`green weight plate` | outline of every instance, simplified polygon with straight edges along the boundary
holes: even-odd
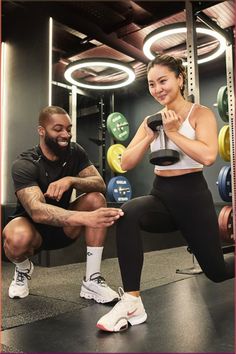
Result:
[[[115,144],[110,146],[107,152],[107,161],[109,165],[109,166],[113,172],[121,173],[125,173],[127,171],[122,170],[121,165],[120,166],[121,162],[122,155],[125,150],[125,148],[123,145],[119,144]]]
[[[217,105],[218,111],[220,116],[223,121],[228,122],[229,120],[228,105],[228,101],[227,86],[222,86],[219,90],[217,96]]]
[[[230,138],[229,129],[229,125],[226,125],[222,127],[219,133],[218,137],[219,153],[223,160],[228,161],[230,161]]]
[[[107,119],[107,129],[110,134],[115,140],[120,141],[124,141],[128,139],[129,135],[129,124],[125,116],[118,112],[114,112],[109,115]]]

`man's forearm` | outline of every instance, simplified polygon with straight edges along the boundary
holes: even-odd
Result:
[[[70,226],[78,226],[83,225],[83,212],[67,210],[64,209],[56,206],[45,203],[40,203],[37,208],[33,211],[31,216],[33,220],[37,223],[40,223],[55,226],[61,227]],[[73,219],[73,224],[71,221],[72,217]],[[74,217],[76,214],[76,218]]]
[[[86,193],[91,192],[99,192],[104,193],[106,188],[105,184],[102,179],[96,176],[90,176],[88,177],[71,177],[72,179],[72,186],[76,189],[78,190]]]

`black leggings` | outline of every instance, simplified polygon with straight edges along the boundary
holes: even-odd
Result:
[[[124,204],[122,208],[124,212],[124,216],[119,219],[117,226],[117,249],[119,262],[124,289],[126,291],[134,291],[140,289],[140,281],[143,262],[143,250],[140,230],[143,230],[154,233],[163,233],[180,230],[187,242],[206,276],[214,282],[220,282],[234,277],[234,259],[233,255],[227,262],[224,259],[219,234],[218,221],[212,197],[202,172],[197,172],[180,176],[172,177],[162,177],[156,176],[150,195],[135,198]]]

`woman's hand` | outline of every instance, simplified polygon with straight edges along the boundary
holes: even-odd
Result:
[[[162,114],[163,128],[166,134],[168,135],[168,133],[173,132],[177,132],[181,126],[182,124],[182,118],[175,113],[174,111],[170,110],[166,111],[162,111],[161,114]]]
[[[148,127],[147,123],[148,115],[144,120],[144,128],[146,135],[146,136],[150,138],[150,142],[151,142],[155,139],[156,139],[158,135],[158,131],[154,132],[153,130]]]

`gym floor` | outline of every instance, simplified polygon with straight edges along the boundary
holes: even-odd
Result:
[[[96,327],[97,320],[110,309],[112,305],[100,305],[79,297],[80,285],[85,269],[85,263],[79,263],[49,268],[36,266],[30,285],[31,294],[26,299],[12,300],[8,298],[7,291],[14,269],[12,264],[3,262],[2,271],[3,284],[2,289],[2,331],[1,336],[2,352],[102,352],[124,353],[129,352],[181,352],[202,353],[217,352],[234,353],[234,279],[218,284],[212,283],[202,274],[194,275],[176,274],[176,268],[183,269],[192,267],[192,257],[186,250],[184,246],[165,250],[145,253],[145,259],[142,280],[142,295],[148,318],[147,322],[138,326],[130,327],[127,331],[113,334],[100,331]],[[103,272],[108,282],[114,289],[121,285],[119,269],[117,258],[103,260],[102,266]]]

